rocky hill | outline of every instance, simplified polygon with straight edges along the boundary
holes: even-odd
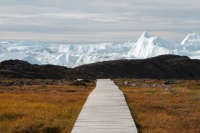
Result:
[[[0,63],[0,73],[1,77],[16,78],[22,78],[39,79],[62,79],[66,77],[66,74],[65,74],[69,69],[66,67],[51,65],[33,65],[27,62],[19,60],[7,60],[9,61],[4,61]]]
[[[151,58],[139,60],[125,60],[109,61],[96,63],[85,65],[80,66],[72,69],[66,67],[50,65],[32,65],[26,62],[17,60],[13,60],[5,61],[0,63],[0,75],[5,77],[24,78],[30,78],[53,79],[60,79],[64,78],[69,79],[79,79],[77,78],[85,79],[108,78],[144,78],[165,79],[169,79],[173,78],[178,79],[200,79],[200,60],[193,60],[185,56],[169,55],[164,55]]]

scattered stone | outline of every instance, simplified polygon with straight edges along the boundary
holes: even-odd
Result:
[[[136,83],[132,83],[134,84],[129,84],[132,86],[136,86]]]
[[[41,80],[40,85],[46,85],[46,84],[43,80],[42,82]]]
[[[170,90],[168,88],[164,88],[168,91]]]
[[[64,83],[61,81],[59,81],[58,84],[61,85]]]
[[[78,79],[76,80],[81,82],[88,83],[94,83],[94,81],[93,80],[85,79]]]
[[[15,84],[15,82],[11,81],[9,81],[9,82],[4,85],[7,86],[11,86]]]
[[[88,79],[83,79],[82,82],[89,83],[93,83],[93,81]]]
[[[156,87],[157,85],[158,84],[153,84],[152,87]]]
[[[125,86],[129,86],[129,82],[127,81],[125,81],[124,84]]]
[[[32,86],[32,83],[27,81],[27,82],[24,83],[24,86]]]
[[[163,83],[166,85],[176,84],[176,81],[174,80],[169,80]]]
[[[76,81],[72,83],[73,85],[78,86],[88,86],[86,84],[80,81]]]

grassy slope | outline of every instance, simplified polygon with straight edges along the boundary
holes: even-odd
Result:
[[[165,133],[169,132],[178,133],[195,133],[200,132],[200,81],[177,81],[180,83],[173,85],[167,87],[170,88],[170,91],[163,89],[166,87],[161,87],[163,82],[159,80],[130,80],[129,78],[129,84],[133,84],[129,86],[123,85],[124,80],[116,80],[117,84],[119,85],[121,89],[124,93],[128,103],[130,109],[137,126],[139,132],[145,133],[150,132],[155,133],[160,132]],[[157,87],[153,86],[157,84]]]
[[[94,87],[94,84],[90,84],[86,87],[81,86],[65,85],[35,85],[26,87],[22,86],[0,86],[0,124],[0,132],[4,133],[19,132],[42,132],[46,133],[53,132],[53,133],[60,132],[66,133],[71,131],[73,126],[84,103],[87,97]]]

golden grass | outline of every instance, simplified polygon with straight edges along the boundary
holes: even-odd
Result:
[[[56,133],[60,132],[67,133],[71,131],[81,109],[86,100],[87,97],[94,87],[95,85],[91,84],[86,87],[79,86],[65,85],[42,85],[24,86],[26,87],[20,86],[1,86],[0,89],[1,93],[0,94],[0,133],[11,133],[16,132],[25,133],[29,132],[34,133],[40,132],[47,133]]]
[[[114,80],[119,85],[121,90],[124,92],[127,102],[137,126],[139,132],[144,133],[200,133],[200,82],[195,80],[189,81],[177,81],[177,84],[169,86],[167,87],[171,89],[171,91],[166,90],[163,86],[164,81],[158,80],[145,80],[129,79],[129,84],[133,84],[129,86],[123,85],[124,80]],[[148,84],[157,84],[159,87],[144,87]]]

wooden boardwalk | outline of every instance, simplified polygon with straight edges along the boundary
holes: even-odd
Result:
[[[97,84],[96,88],[92,91],[83,107],[83,108],[76,122],[72,131],[72,133],[136,133],[138,132],[134,122],[131,115],[128,107],[123,94],[121,90],[114,84],[114,82],[109,79],[99,79],[98,81],[97,79]]]

